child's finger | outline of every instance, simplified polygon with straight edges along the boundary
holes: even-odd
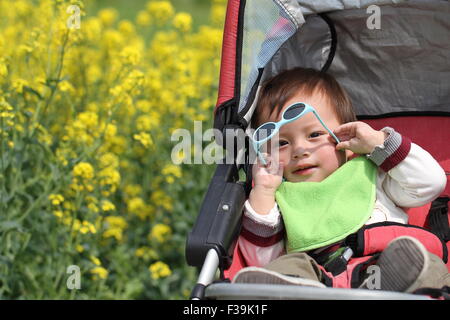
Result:
[[[265,153],[261,153],[260,155],[261,157],[264,161],[263,163],[261,159],[257,159],[260,161],[260,165],[261,167],[265,167],[269,166],[271,162],[271,158],[270,158],[269,154]]]
[[[342,141],[336,145],[336,149],[339,150],[346,149],[350,149],[350,141]]]
[[[264,154],[264,157],[266,161],[266,165],[262,165],[262,169],[263,167],[265,169],[267,173],[272,174],[276,174],[278,171],[278,163],[277,158],[273,156],[268,154]]]
[[[343,140],[347,140],[354,136],[355,135],[356,123],[354,122],[349,122],[351,123],[346,123],[341,125],[334,130],[333,129],[333,133],[340,139]]]
[[[278,163],[273,158],[269,158],[269,161],[267,166],[266,169],[269,174],[276,174],[276,173],[278,170]]]
[[[255,162],[257,168],[264,166],[263,160],[264,161],[267,163],[266,156],[265,158],[264,153],[259,153],[256,158],[256,164]]]
[[[278,168],[278,170],[277,175],[282,176],[283,174],[284,168],[284,164],[281,162],[280,161]]]
[[[343,132],[347,131],[349,126],[349,123],[345,123],[345,124],[340,125],[336,128],[333,131],[333,133],[337,135],[337,134],[341,134]]]

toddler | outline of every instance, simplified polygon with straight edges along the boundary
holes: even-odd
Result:
[[[378,132],[366,123],[357,121],[349,98],[343,89],[332,76],[312,69],[296,68],[281,73],[264,83],[260,91],[252,125],[255,129],[269,121],[277,123],[288,107],[293,105],[310,106],[318,113],[309,112],[295,120],[282,125],[276,135],[267,142],[272,152],[262,154],[267,161],[263,164],[259,159],[253,167],[254,186],[244,206],[243,228],[237,243],[249,267],[237,273],[232,282],[293,284],[324,287],[334,285],[316,258],[322,253],[341,247],[345,238],[365,225],[386,221],[406,224],[409,218],[403,208],[423,206],[436,198],[444,190],[446,182],[445,172],[428,152],[387,126]],[[446,267],[441,258],[427,251],[420,241],[411,237],[401,237],[392,241],[383,251],[376,262],[381,271],[381,289],[410,292],[420,287],[440,288],[450,284],[450,278]],[[339,286],[354,287],[350,278],[347,283]],[[352,253],[344,251],[344,258],[349,259]],[[367,283],[363,282],[356,285],[364,288]]]

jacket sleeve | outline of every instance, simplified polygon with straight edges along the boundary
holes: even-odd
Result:
[[[446,176],[444,171],[439,164],[428,152],[405,137],[396,132],[391,128],[386,127],[381,130],[388,132],[389,134],[383,145],[376,148],[368,157],[384,171],[386,175],[382,185],[383,189],[387,195],[397,206],[407,208],[418,207],[426,204],[438,197],[445,188],[446,182]]]
[[[284,225],[277,204],[272,209],[267,215],[261,215],[255,212],[247,199],[244,205],[244,212],[241,233],[238,240],[241,251],[248,266],[254,266],[261,267],[285,253],[284,244]]]

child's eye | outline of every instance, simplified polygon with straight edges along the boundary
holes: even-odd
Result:
[[[284,140],[279,140],[276,145],[277,145],[277,147],[281,148],[283,146],[288,144],[288,142]]]
[[[311,138],[316,138],[324,134],[324,132],[313,132],[308,136]]]

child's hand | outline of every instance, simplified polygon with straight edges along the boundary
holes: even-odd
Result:
[[[265,215],[269,213],[275,204],[275,194],[276,190],[282,181],[283,175],[283,163],[278,163],[278,159],[263,153],[267,165],[262,164],[258,158],[257,161],[253,166],[252,172],[255,185],[251,191],[249,198],[250,204],[257,214]]]
[[[336,145],[336,150],[348,149],[355,153],[360,154],[370,154],[374,150],[375,146],[383,144],[383,143],[387,136],[387,133],[380,131],[375,130],[369,125],[363,122],[356,121],[344,124],[335,129],[333,132],[340,140],[341,142]]]
[[[253,172],[252,172],[255,185],[254,188],[258,188],[264,192],[270,193],[271,192],[275,193],[276,190],[282,181],[283,175],[283,163],[279,163],[276,158],[264,153],[263,156],[267,164],[263,165],[258,157],[257,161],[253,167]]]

